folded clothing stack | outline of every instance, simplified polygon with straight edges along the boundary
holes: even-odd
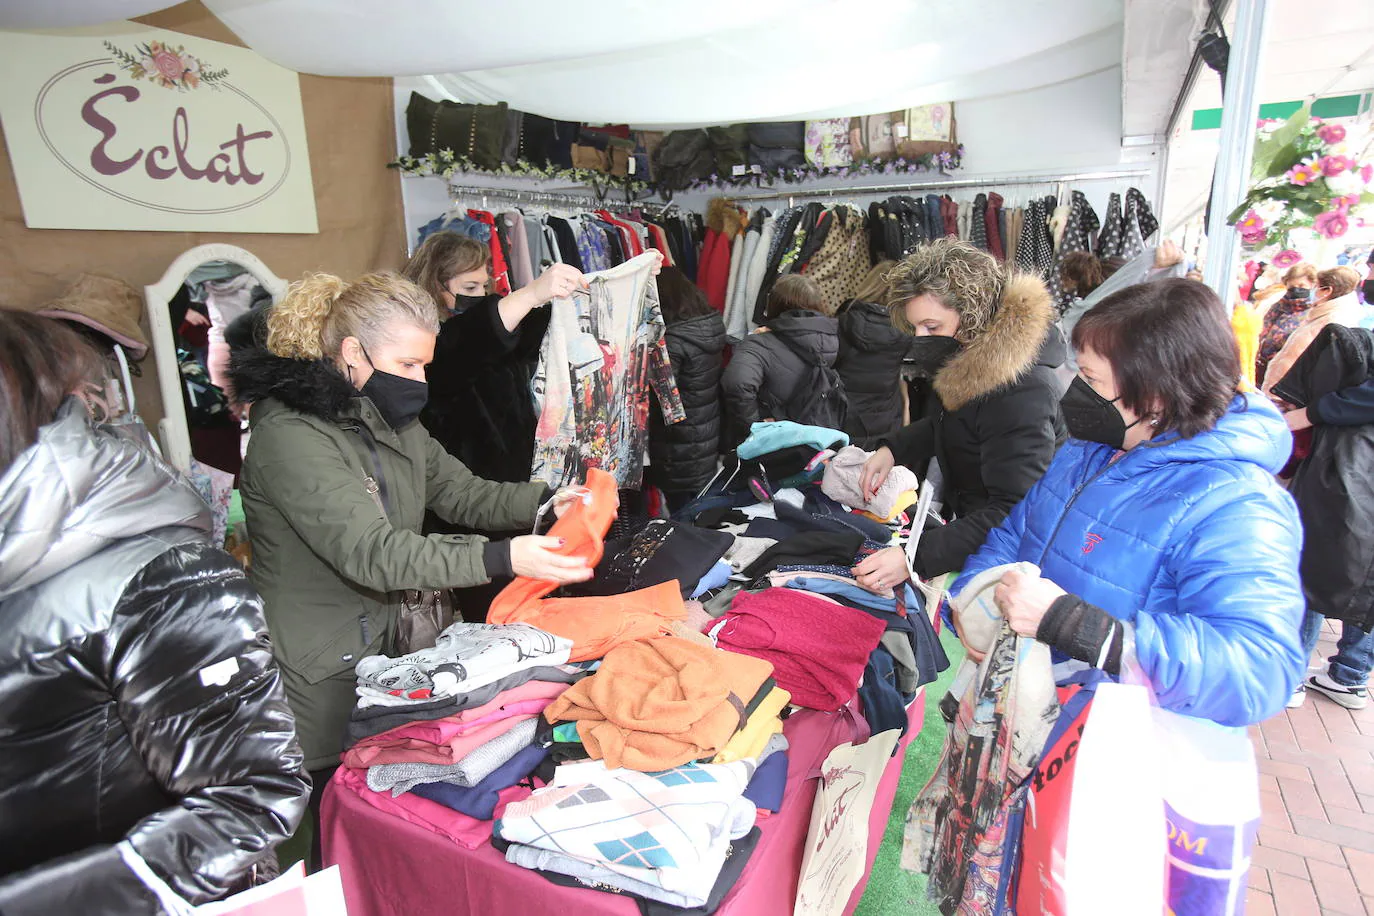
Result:
[[[610,768],[626,767],[643,771],[658,771],[717,756],[749,722],[749,708],[769,695],[762,691],[773,670],[767,661],[717,649],[680,638],[666,637],[620,644],[608,653],[596,673],[571,687],[549,706],[544,715],[549,722],[573,721],[590,758],[604,760]]]
[[[697,907],[707,904],[734,841],[750,833],[755,826],[756,808],[743,794],[755,769],[753,760],[722,764],[689,764],[654,773],[609,768],[601,761],[563,764],[556,769],[552,783],[524,800],[507,805],[492,834],[510,844],[506,851],[507,860],[525,867],[571,875],[583,881],[621,887],[645,898],[683,907]]]
[[[712,631],[720,648],[770,661],[778,685],[790,692],[795,705],[827,711],[836,710],[852,699],[874,648],[878,645],[886,628],[884,622],[864,612],[806,592],[783,588],[768,588],[758,592],[740,592]]]
[[[456,622],[439,634],[435,646],[398,657],[369,656],[360,660],[355,667],[358,683],[359,706],[380,705],[403,705],[466,694],[530,668],[559,665],[568,661],[572,644],[570,640],[522,623],[498,625]]]

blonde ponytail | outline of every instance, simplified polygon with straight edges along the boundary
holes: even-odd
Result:
[[[340,277],[322,273],[310,273],[290,285],[284,297],[271,309],[268,319],[268,349],[277,356],[298,359],[319,359],[324,356],[323,345],[324,330],[335,304],[349,287]]]
[[[288,358],[337,360],[344,340],[351,335],[369,347],[388,341],[398,326],[413,326],[437,335],[439,324],[436,305],[429,294],[411,282],[391,273],[366,274],[351,284],[331,274],[313,273],[292,284],[283,298],[272,308],[268,318],[268,349],[277,356]]]

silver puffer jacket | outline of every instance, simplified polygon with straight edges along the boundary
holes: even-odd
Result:
[[[197,903],[241,887],[255,861],[293,831],[304,813],[310,786],[270,648],[260,600],[233,559],[208,544],[208,511],[195,492],[145,449],[91,423],[73,399],[0,477],[0,734],[0,914],[125,914],[161,912],[157,900],[128,864],[140,858],[181,897]]]

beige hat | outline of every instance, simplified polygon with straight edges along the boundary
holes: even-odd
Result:
[[[82,273],[62,297],[49,303],[36,314],[77,322],[102,333],[127,349],[130,357],[136,360],[143,358],[148,350],[148,343],[140,327],[144,303],[143,296],[124,280]]]

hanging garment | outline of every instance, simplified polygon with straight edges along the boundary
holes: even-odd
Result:
[[[931,239],[939,238],[944,235],[944,224],[941,198],[934,194],[928,194],[925,199],[925,223]]]
[[[1051,198],[1047,200],[1034,200],[1026,208],[1022,230],[1016,256],[1017,264],[1022,269],[1033,273],[1046,281],[1054,264],[1054,242],[1049,226],[1049,211],[1053,204]]]
[[[1102,225],[1101,232],[1097,238],[1095,249],[1099,258],[1121,257],[1126,245],[1126,223],[1120,194],[1114,192],[1110,194],[1106,212]]]
[[[767,295],[780,272],[779,266],[784,255],[791,245],[796,229],[808,207],[797,207],[784,210],[778,217],[774,226],[774,233],[767,251],[762,277],[752,307],[751,323],[756,327],[764,324]]]
[[[1064,259],[1070,252],[1091,251],[1091,245],[1100,226],[1100,221],[1084,194],[1079,191],[1073,191],[1068,215],[1065,224],[1064,237],[1058,248],[1054,266],[1046,280],[1046,284],[1061,313],[1072,304],[1074,297],[1063,288],[1061,272]]]
[[[535,272],[528,237],[526,233],[523,214],[518,211],[508,211],[501,214],[499,218],[504,225],[510,253],[510,281],[513,289],[523,288],[533,282]]]
[[[832,210],[832,224],[820,248],[810,260],[804,273],[820,287],[828,313],[834,313],[841,304],[852,298],[871,268],[869,241],[864,215],[859,209],[846,205],[839,205]]]
[[[977,247],[986,251],[989,250],[989,244],[986,217],[988,207],[986,194],[979,193],[975,198],[972,205],[970,220],[970,230],[969,241]]]
[[[941,199],[941,212],[943,223],[943,235],[951,237],[958,237],[959,233],[958,216],[958,206],[949,195],[944,195]]]
[[[542,224],[537,218],[521,214],[524,230],[526,234],[526,243],[525,248],[529,257],[532,276],[537,277],[548,264],[552,262],[545,237]]]
[[[1001,195],[995,192],[990,192],[987,198],[985,217],[985,229],[987,237],[987,250],[1000,260],[1005,260],[1005,250],[1003,246],[1002,222],[1002,207],[1003,199]]]
[[[743,232],[735,237],[731,246],[731,257],[723,313],[728,314],[739,289],[742,275],[745,271],[744,258],[745,243],[748,232]]]
[[[752,321],[753,304],[757,301],[767,264],[768,251],[772,241],[777,221],[765,209],[761,209],[753,218],[745,235],[745,242],[742,254],[741,277],[724,317],[727,336],[733,343],[741,340],[756,326]]]
[[[959,202],[957,205],[957,232],[960,239],[968,241],[972,239],[971,232],[971,220],[973,205],[968,202]]]
[[[1159,224],[1142,192],[1135,188],[1130,188],[1127,193],[1125,214],[1126,236],[1121,255],[1130,258],[1139,255],[1146,245],[1150,236],[1156,232]]]
[[[1048,647],[1031,639],[1016,636],[1004,622],[999,639],[979,666],[967,660],[940,706],[949,728],[940,764],[908,812],[902,855],[902,867],[929,874],[929,894],[944,914],[990,914],[1006,912],[999,890],[1012,863],[1003,861],[1006,823],[1019,789],[1035,765],[1059,712]]]
[[[588,468],[601,468],[614,474],[621,488],[639,488],[647,439],[650,387],[657,395],[667,424],[680,422],[685,416],[664,341],[664,325],[652,270],[658,259],[647,253],[611,270],[588,276],[588,287],[552,303],[552,318],[542,346],[534,383],[540,411],[532,475],[555,488],[580,481]]]
[[[678,585],[672,581],[620,596],[583,598],[545,599],[557,586],[552,582],[517,576],[492,602],[487,619],[494,624],[522,622],[573,641],[570,660],[577,661],[600,658],[622,642],[668,635],[674,622],[687,616]],[[594,467],[588,470],[586,485],[591,492],[589,501],[578,501],[555,523],[548,536],[563,538],[564,544],[557,550],[561,555],[582,557],[593,567],[603,558],[605,536],[616,516],[618,499],[615,477]]]
[[[1018,207],[1005,211],[1008,215],[1008,232],[1004,240],[1006,253],[1008,261],[1016,261],[1019,265],[1019,247],[1023,229],[1025,212],[1023,208]]]
[[[496,220],[494,215],[485,211],[470,209],[467,212],[469,218],[476,220],[487,226],[490,231],[488,242],[491,254],[491,266],[492,290],[499,295],[506,296],[511,292],[508,264],[496,228]]]

